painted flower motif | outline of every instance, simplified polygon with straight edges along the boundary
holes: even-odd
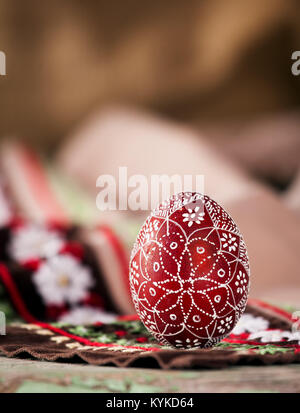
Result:
[[[280,342],[284,340],[291,341],[298,341],[298,344],[300,344],[300,331],[292,332],[293,331],[282,330],[276,329],[278,330],[268,330],[255,333],[251,334],[249,337],[250,340],[255,340],[259,339],[260,341],[264,343],[269,342]]]
[[[194,224],[192,223],[200,224],[204,219],[205,212],[202,210],[201,210],[199,206],[198,206],[193,209],[187,209],[188,211],[187,213],[183,213],[182,215],[184,219],[183,218],[183,222],[188,222],[188,227],[190,227]]]
[[[240,269],[239,272],[237,275],[236,281],[235,284],[237,288],[237,293],[242,294],[246,291],[247,287],[247,279],[245,273],[243,273]]]
[[[33,276],[33,281],[36,287],[46,304],[53,305],[61,305],[65,303],[75,304],[82,300],[86,297],[89,288],[93,287],[94,283],[90,270],[81,264],[74,258],[68,255],[57,255],[42,263]]]
[[[32,259],[41,258],[48,258],[58,253],[64,243],[62,238],[56,231],[47,229],[41,226],[31,224],[24,227],[19,227],[13,236],[10,244],[8,248],[11,256],[18,262],[28,261]]]
[[[153,223],[152,220],[149,224],[149,228],[148,226],[146,233],[145,234],[146,241],[147,240],[151,239],[154,235],[154,232],[158,230],[159,226],[159,221],[157,220],[156,219]]]
[[[226,320],[222,319],[220,320],[220,324],[217,328],[217,329],[221,335],[222,334],[226,333],[224,332],[229,330],[232,322],[232,316],[229,316],[224,319]]]
[[[114,322],[117,317],[116,315],[96,308],[88,306],[79,306],[74,308],[67,313],[60,317],[58,321],[64,323],[74,325],[81,325],[94,324],[98,322],[103,323],[107,323]]]
[[[141,310],[140,317],[145,326],[150,330],[155,330],[156,324],[154,320],[153,319],[152,314],[147,313],[147,311],[145,310]]]
[[[135,260],[133,260],[132,265],[132,270],[131,268],[133,279],[133,281],[137,286],[139,282],[138,280],[140,276],[139,274],[138,267],[138,266]]]
[[[238,245],[236,241],[238,239],[230,233],[222,233],[222,235],[221,239],[223,248],[228,249],[229,252],[234,251],[236,251]]]
[[[260,332],[266,330],[269,326],[269,322],[265,319],[262,317],[256,317],[251,314],[243,314],[232,332],[232,334],[239,335],[245,333],[255,333]]]
[[[192,348],[199,347],[201,344],[198,338],[192,339],[188,338],[185,340],[184,341],[179,339],[175,340],[175,346],[178,348],[188,348],[188,349]]]

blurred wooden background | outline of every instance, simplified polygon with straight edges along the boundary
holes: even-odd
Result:
[[[178,0],[166,0],[162,2],[148,2],[139,0],[83,2],[79,0],[42,2],[37,0],[18,1],[14,0],[0,0],[0,49],[7,54],[7,77],[0,77],[0,136],[17,135],[43,148],[54,148],[72,128],[78,122],[95,107],[114,102],[135,104],[181,120],[193,123],[206,122],[215,124],[220,121],[252,119],[258,115],[287,110],[299,106],[300,77],[291,76],[291,51],[299,49],[300,34],[299,17],[299,5],[297,0],[192,0],[185,2]]]

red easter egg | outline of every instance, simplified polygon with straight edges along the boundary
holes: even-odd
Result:
[[[201,347],[207,348],[216,344],[231,332],[245,309],[249,288],[249,263],[244,241],[235,223],[222,207],[207,196],[197,193],[186,192],[175,195],[157,207],[146,220],[139,233],[131,254],[130,267],[130,283],[133,301],[137,312],[144,325],[160,343],[170,345],[178,349]]]

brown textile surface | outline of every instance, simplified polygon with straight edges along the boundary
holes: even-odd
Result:
[[[220,368],[235,364],[256,364],[291,363],[300,361],[300,344],[299,337],[287,340],[283,338],[286,334],[292,334],[292,318],[276,309],[256,303],[247,306],[246,316],[250,316],[252,323],[261,323],[263,319],[269,325],[255,339],[251,339],[248,332],[246,322],[239,334],[233,334],[213,348],[207,349],[177,350],[161,346],[148,335],[139,320],[131,318],[124,319],[108,324],[99,324],[91,326],[65,326],[58,329],[48,325],[28,324],[18,324],[7,327],[7,336],[0,336],[0,353],[10,357],[32,357],[36,359],[52,361],[84,362],[96,365],[113,365],[119,367],[157,367],[165,369],[176,368]],[[270,332],[280,332],[282,339],[274,338],[267,342],[260,341]],[[126,342],[131,345],[124,344],[124,337]],[[88,343],[83,342],[88,339]]]

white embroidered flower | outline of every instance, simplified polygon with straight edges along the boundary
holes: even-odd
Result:
[[[116,321],[117,316],[115,314],[111,313],[89,306],[84,306],[80,307],[76,307],[71,310],[67,313],[60,317],[58,321],[63,323],[77,325],[82,325],[93,324],[99,322],[104,323],[108,323]]]
[[[298,341],[298,345],[300,345],[300,331],[296,331],[294,332],[290,332],[289,338],[288,336],[287,339],[289,341]]]
[[[269,326],[269,322],[265,319],[262,317],[256,317],[251,314],[243,314],[237,324],[235,328],[233,329],[232,334],[239,335],[239,334],[248,333],[254,333],[266,330]]]
[[[245,274],[240,270],[237,276],[237,280],[236,280],[235,284],[237,288],[237,293],[240,294],[241,294],[246,291],[247,285],[247,279]]]
[[[221,240],[223,244],[222,245],[223,248],[227,248],[229,252],[234,251],[236,251],[236,249],[238,245],[236,241],[236,237],[234,236],[230,233],[223,233],[222,236]]]
[[[298,331],[294,332],[290,331],[278,330],[265,330],[267,331],[263,331],[251,334],[249,337],[250,340],[253,340],[260,339],[261,342],[279,342],[283,340],[292,341],[298,341],[299,345],[300,343],[300,332]]]
[[[48,258],[58,253],[63,244],[63,241],[59,234],[55,231],[47,229],[41,226],[31,224],[18,229],[13,236],[9,246],[9,253],[15,260],[19,262],[37,258]]]
[[[82,265],[74,258],[68,255],[57,255],[49,259],[41,265],[34,275],[33,277],[33,281],[46,304],[59,305],[63,304],[66,302],[73,304],[77,303],[85,297],[88,289],[92,287],[94,283],[90,270],[86,267]]]
[[[204,215],[205,215],[204,211],[200,210],[200,208],[198,205],[194,210],[192,209],[187,209],[188,211],[187,213],[183,213],[182,216],[184,217],[183,222],[189,221],[188,222],[188,226],[191,227],[195,221],[196,224],[200,224],[203,220],[204,222]]]

